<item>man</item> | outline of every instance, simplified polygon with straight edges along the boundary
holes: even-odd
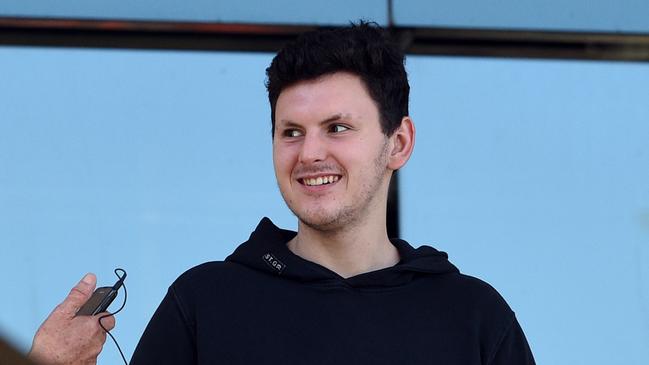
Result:
[[[375,26],[363,23],[348,28],[307,33],[280,51],[267,70],[273,141],[273,159],[277,181],[284,200],[299,220],[297,233],[277,228],[265,217],[248,239],[223,262],[211,262],[195,267],[176,279],[148,325],[134,353],[131,364],[262,364],[266,363],[335,364],[535,364],[531,352],[514,314],[496,291],[483,281],[460,274],[443,253],[426,246],[415,249],[405,241],[388,238],[386,228],[387,193],[391,175],[406,163],[414,149],[415,129],[408,112],[409,87],[401,51]]]

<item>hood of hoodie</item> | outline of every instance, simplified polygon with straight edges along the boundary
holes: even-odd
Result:
[[[286,243],[298,234],[293,231],[281,229],[274,225],[269,218],[264,217],[252,233],[249,239],[238,247],[226,260],[249,268],[303,283],[322,284],[342,283],[355,288],[387,287],[403,285],[422,275],[436,275],[460,272],[457,268],[449,262],[447,254],[428,246],[422,246],[415,249],[405,241],[398,239],[390,239],[399,252],[400,261],[394,266],[345,278],[321,265],[304,259],[294,254],[288,248]]]

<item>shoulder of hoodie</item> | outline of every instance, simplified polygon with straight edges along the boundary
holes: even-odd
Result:
[[[443,299],[433,299],[443,301],[460,313],[464,313],[465,317],[476,323],[482,323],[494,329],[499,328],[503,331],[510,326],[515,317],[515,314],[506,301],[496,289],[488,283],[478,278],[468,275],[460,273],[454,273],[441,277],[440,284],[442,287]]]
[[[498,291],[490,284],[479,278],[462,273],[457,273],[455,274],[445,275],[444,278],[450,292],[462,296],[467,296],[476,299],[483,298],[481,299],[505,303],[505,301]]]
[[[180,291],[207,289],[222,285],[230,285],[243,279],[242,276],[246,271],[241,265],[228,261],[211,261],[200,264],[189,269],[180,275],[171,285],[175,290]]]
[[[498,307],[507,312],[512,312],[505,300],[497,290],[491,285],[485,281],[473,276],[462,273],[453,273],[440,276],[437,285],[443,287],[444,293],[448,298],[458,302],[477,303],[491,307]]]

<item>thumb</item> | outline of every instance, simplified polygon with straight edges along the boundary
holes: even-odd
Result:
[[[69,317],[73,317],[81,306],[91,297],[96,285],[96,276],[91,273],[87,273],[72,289],[64,301],[57,306],[57,311]]]

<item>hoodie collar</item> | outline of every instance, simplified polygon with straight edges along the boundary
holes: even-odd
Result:
[[[357,275],[349,278],[345,278],[319,264],[306,260],[294,254],[288,249],[287,244],[297,233],[293,231],[281,229],[274,225],[269,218],[264,217],[252,233],[249,239],[238,247],[226,260],[243,265],[249,268],[303,283],[324,284],[341,284],[357,288],[370,287],[391,287],[405,284],[422,275],[435,275],[458,272],[457,268],[448,261],[447,254],[428,246],[422,246],[416,249],[404,240],[396,239],[390,239],[398,251],[401,259],[397,265],[390,267]]]

